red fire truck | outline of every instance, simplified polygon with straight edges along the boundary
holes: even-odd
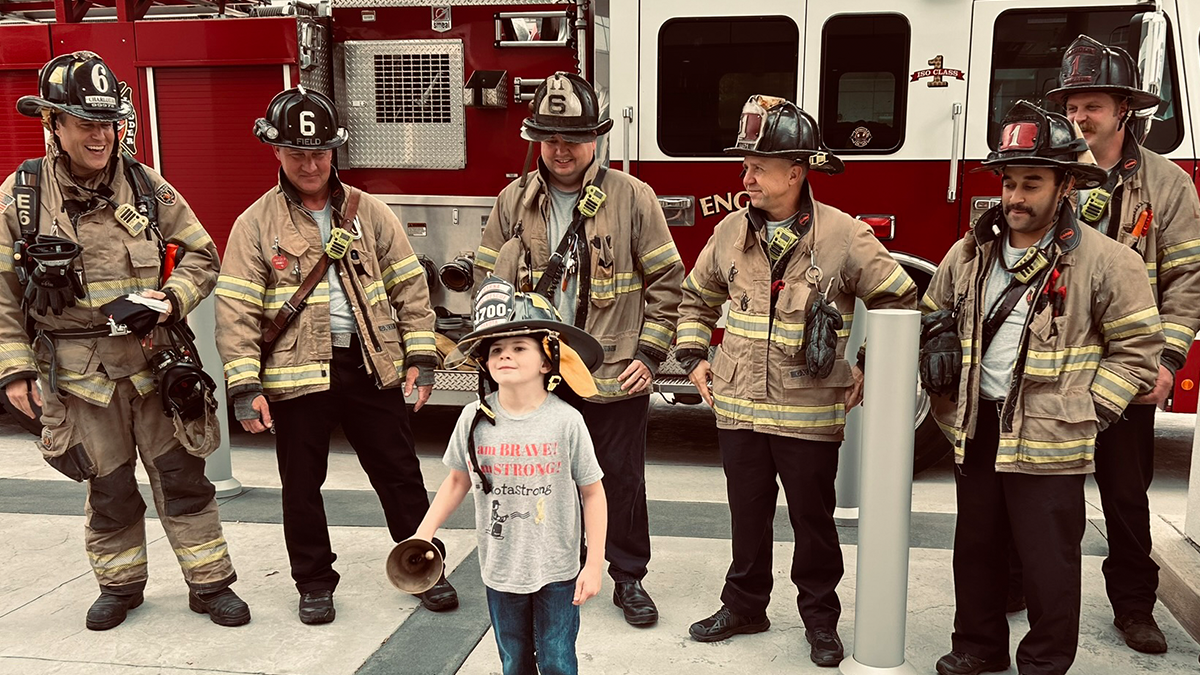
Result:
[[[979,213],[998,201],[999,183],[991,174],[970,172],[995,144],[1000,118],[1017,99],[1038,100],[1055,85],[1062,53],[1079,33],[1140,53],[1144,68],[1163,63],[1157,83],[1165,102],[1153,115],[1146,144],[1197,177],[1197,135],[1200,131],[1200,4],[1190,0],[1143,2],[1099,0],[756,0],[329,0],[264,6],[235,0],[0,0],[0,166],[5,174],[23,159],[43,154],[44,137],[38,123],[15,113],[15,99],[36,90],[36,69],[54,55],[85,48],[100,53],[119,76],[136,113],[124,141],[140,160],[158,168],[187,198],[222,248],[234,217],[276,181],[276,162],[250,131],[275,92],[298,83],[333,95],[351,137],[336,159],[343,178],[393,205],[416,249],[425,259],[440,332],[452,335],[465,328],[471,294],[464,274],[496,194],[521,171],[528,147],[518,132],[537,84],[557,69],[580,72],[596,84],[614,127],[599,149],[612,166],[637,176],[655,188],[684,260],[690,265],[722,216],[745,204],[736,161],[720,153],[735,137],[741,105],[754,92],[794,99],[818,118],[825,142],[847,162],[845,175],[812,177],[817,197],[867,221],[922,287],[948,248]],[[467,400],[475,389],[473,374],[440,372],[436,401]],[[1194,358],[1178,378],[1173,409],[1195,411],[1200,366]],[[941,437],[922,405],[918,427],[918,465],[937,459]],[[695,397],[685,378],[666,369],[659,385],[664,393]],[[1166,22],[1145,33],[1134,16],[1157,11]]]

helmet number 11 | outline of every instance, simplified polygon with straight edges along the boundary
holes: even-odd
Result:
[[[314,112],[306,110],[300,112],[299,116],[300,128],[300,133],[304,136],[311,137],[316,134],[316,127],[314,121]]]

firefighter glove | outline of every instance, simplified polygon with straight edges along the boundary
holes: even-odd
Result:
[[[1120,419],[1122,414],[1111,409],[1099,403],[1094,401],[1094,407],[1098,423],[1099,431],[1103,431],[1113,423]]]
[[[74,269],[73,262],[82,254],[82,248],[76,243],[64,238],[39,235],[36,242],[28,246],[26,253],[30,275],[24,291],[23,304],[38,314],[46,314],[48,310],[60,316],[63,310],[75,306],[76,300],[84,298],[84,292],[78,272]]]
[[[844,324],[841,312],[822,297],[818,295],[811,304],[806,315],[802,350],[810,377],[822,379],[830,375],[836,358],[837,334]]]
[[[962,369],[962,347],[957,332],[957,320],[952,310],[938,310],[922,317],[922,325],[919,356],[919,373],[922,385],[930,394],[946,396],[957,393]]]

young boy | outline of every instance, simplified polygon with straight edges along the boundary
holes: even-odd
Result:
[[[578,672],[575,644],[579,626],[579,606],[600,591],[606,529],[606,502],[594,449],[581,414],[551,392],[564,380],[581,396],[595,395],[595,386],[589,371],[602,361],[602,348],[592,336],[561,322],[551,304],[540,295],[515,292],[513,285],[493,277],[481,286],[475,302],[475,331],[464,337],[449,360],[473,357],[480,366],[482,380],[496,383],[495,393],[481,388],[481,400],[464,408],[443,460],[450,470],[414,537],[429,541],[474,484],[479,557],[492,623],[505,675],[573,675]],[[587,560],[580,571],[580,497],[587,542]]]

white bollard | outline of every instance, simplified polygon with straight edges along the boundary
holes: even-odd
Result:
[[[863,423],[856,584],[854,653],[842,662],[839,671],[845,675],[918,673],[905,659],[906,616],[909,562],[909,538],[912,495],[912,473],[920,318],[916,310],[869,310],[867,321],[868,348]]]
[[[835,481],[836,507],[834,513],[834,518],[838,525],[856,525],[859,515],[859,467],[861,448],[862,406],[847,412],[844,440],[839,449],[838,469]],[[856,299],[854,317],[845,352],[846,357],[852,365],[856,363],[858,351],[864,340],[867,320],[867,310],[861,299]]]
[[[195,334],[195,343],[205,371],[217,384],[216,398],[218,405],[217,411],[219,426],[221,430],[221,444],[206,460],[205,475],[216,488],[216,497],[221,498],[236,496],[242,492],[242,483],[233,477],[228,424],[227,398],[224,384],[223,365],[216,347],[215,336],[215,297],[211,295],[205,299],[187,316],[189,325]]]

